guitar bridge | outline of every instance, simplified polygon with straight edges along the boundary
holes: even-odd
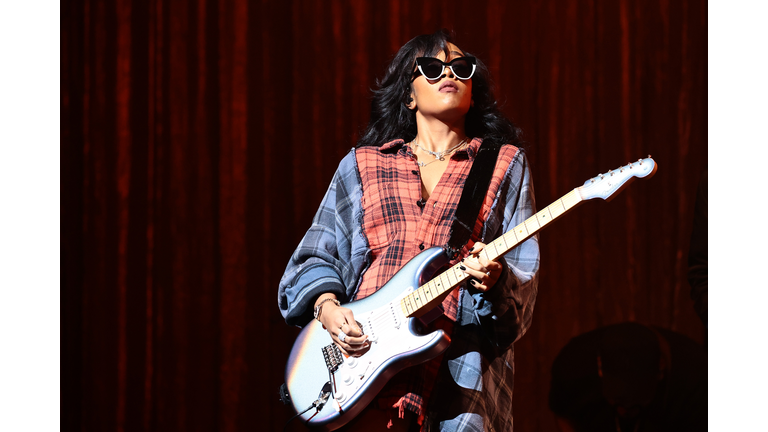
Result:
[[[335,372],[339,368],[343,361],[343,357],[341,352],[338,347],[334,344],[330,344],[322,348],[323,356],[325,360],[328,369],[330,373]]]

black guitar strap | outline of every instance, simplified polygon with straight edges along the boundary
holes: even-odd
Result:
[[[478,151],[465,183],[455,214],[454,220],[450,229],[450,237],[448,242],[443,248],[451,260],[455,259],[469,240],[483,202],[487,192],[501,146],[489,140],[484,140]]]

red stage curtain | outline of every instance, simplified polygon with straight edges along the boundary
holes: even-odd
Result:
[[[694,313],[685,274],[695,188],[707,162],[707,4],[704,0],[530,1],[275,1],[83,0],[61,3],[62,312],[62,427],[86,431],[193,431],[280,430],[290,414],[277,397],[287,355],[297,330],[285,325],[277,309],[277,285],[288,258],[309,224],[338,162],[353,144],[368,118],[369,91],[398,47],[415,35],[445,27],[455,29],[460,46],[488,62],[506,113],[524,129],[540,208],[592,177],[651,153],[660,166],[654,179],[638,181],[610,203],[590,202],[541,233],[542,277],[533,326],[516,346],[516,430],[555,431],[546,399],[551,361],[571,336],[626,319],[664,326],[705,342],[705,329]]]

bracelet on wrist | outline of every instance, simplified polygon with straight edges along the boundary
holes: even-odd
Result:
[[[336,304],[336,306],[340,306],[340,302],[337,299],[329,297],[321,301],[314,309],[314,318],[320,321],[319,317],[320,317],[322,311],[322,307],[326,302],[330,301]]]

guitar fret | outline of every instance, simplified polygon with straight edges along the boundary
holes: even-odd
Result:
[[[449,283],[451,286],[455,285],[456,281],[455,274],[454,276],[453,272],[445,272],[446,278],[448,279]],[[452,278],[453,276],[453,280]]]
[[[515,227],[514,231],[518,241],[519,242],[521,238],[523,238],[527,237],[528,232],[524,222]]]
[[[517,245],[519,242],[513,229],[504,234],[504,238],[509,237],[509,241],[507,242],[506,242],[508,250]],[[511,244],[512,246],[509,245]]]
[[[428,283],[432,284],[433,290],[439,294],[442,294],[443,291],[439,282],[437,279],[433,279]]]
[[[458,266],[453,266],[452,269],[454,270],[450,273],[452,273],[454,282],[453,281],[453,286],[455,286],[459,285],[462,281],[462,276],[463,272],[460,272]]]
[[[428,300],[424,303],[428,303],[440,294],[440,291],[436,284],[434,283],[434,279],[423,286],[419,289],[429,290],[431,294],[431,296],[426,296],[424,297]]]
[[[411,294],[413,297],[413,301],[415,305],[416,303],[416,309],[418,309],[426,304],[426,302],[424,298],[424,291],[423,291],[419,289],[415,289]]]
[[[503,243],[503,247],[502,248],[505,252],[509,250],[510,248],[506,240],[506,234],[504,235],[502,235],[499,239],[500,242]]]
[[[434,291],[429,285],[428,283],[418,290],[422,290],[425,298],[427,299],[427,304],[435,298]]]
[[[409,308],[412,311],[410,312],[415,312],[417,309],[412,293],[406,297]]]
[[[405,304],[405,303],[404,299],[400,301],[401,310],[405,316],[409,316],[410,314]]]
[[[581,201],[581,198],[578,193],[577,190],[573,190],[572,192],[566,195],[562,198],[563,204],[566,209],[566,211],[574,206],[579,202]]]
[[[421,308],[424,305],[420,295],[419,296],[418,289],[411,294],[412,297],[413,295],[413,301],[416,308],[417,309]]]
[[[490,245],[492,248],[494,253],[494,257],[497,257],[501,255],[499,252],[496,241],[492,241]]]
[[[527,219],[524,223],[528,232],[529,233],[533,233],[537,231],[540,227],[534,215],[531,218]]]
[[[487,248],[482,251],[482,252],[484,255],[485,259],[490,260],[494,259],[493,258],[490,253],[491,252],[489,248]]]
[[[450,281],[447,274],[445,272],[438,276],[443,287],[443,292],[447,290],[452,286],[453,286]]]
[[[554,202],[554,203],[547,207],[548,208],[553,219],[559,216],[565,212],[565,209],[561,198]]]
[[[439,279],[439,277],[434,279],[433,280],[436,286],[436,289],[442,294],[444,291],[443,285]]]
[[[465,278],[465,274],[457,265],[452,267],[453,272],[455,277],[457,281],[457,284],[462,282]]]
[[[537,222],[538,222],[540,227],[542,227],[549,223],[552,219],[548,209],[546,208],[536,214]]]
[[[408,301],[408,296],[405,296],[401,301],[401,305],[406,312],[406,315],[410,315],[413,311],[410,307],[410,305]]]

